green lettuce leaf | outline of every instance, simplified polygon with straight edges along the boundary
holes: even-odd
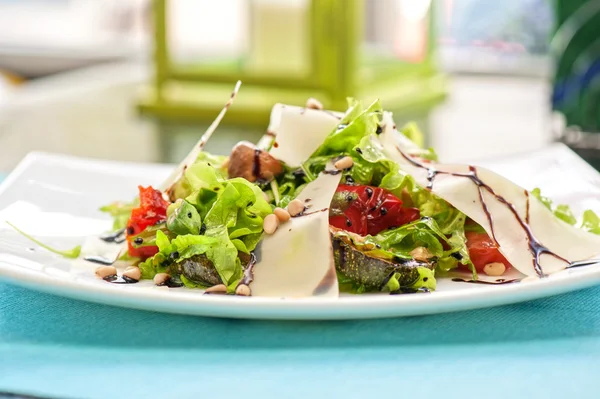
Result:
[[[411,154],[419,157],[423,159],[434,161],[438,161],[438,157],[434,149],[430,147],[426,149],[424,147],[425,142],[423,133],[414,122],[410,122],[401,129],[401,133],[408,138],[420,148],[422,149],[418,151],[411,151]]]
[[[214,155],[206,152],[201,152],[193,164],[188,167],[183,175],[172,187],[172,197],[177,198],[184,198],[193,192],[198,191],[201,187],[212,189],[216,178],[213,178],[213,175],[221,179],[227,179],[227,171],[225,167],[225,161],[227,157],[218,155]],[[204,165],[198,168],[197,164]]]
[[[592,233],[596,234],[600,234],[600,218],[597,214],[590,210],[586,210],[583,214],[582,223],[581,227],[586,230]]]
[[[365,136],[376,132],[382,112],[381,103],[377,100],[364,110],[361,102],[353,99],[349,99],[349,109],[337,128],[327,136],[323,143],[315,152],[313,156],[331,155],[340,154],[349,154],[359,141]]]
[[[541,194],[541,190],[539,188],[535,188],[531,191],[531,195],[538,199],[546,208],[553,212],[554,215],[561,220],[571,225],[577,225],[577,220],[569,206],[564,204],[558,205],[554,208],[551,200]],[[581,228],[591,233],[600,235],[600,218],[596,213],[591,210],[587,210],[583,212],[582,221],[580,227]]]
[[[180,235],[171,240],[160,230],[156,232],[156,244],[160,251],[153,257],[140,264],[143,278],[153,278],[156,273],[167,272],[178,276],[177,264],[194,256],[204,254],[213,264],[223,282],[227,285],[234,283],[242,277],[241,263],[237,257],[238,250],[228,237],[224,227],[215,227],[204,235]]]
[[[413,122],[409,122],[401,129],[401,133],[409,139],[419,147],[423,149],[425,141],[424,136],[417,124]]]
[[[177,273],[178,268],[173,266],[182,261],[197,255],[205,255],[212,263],[224,284],[230,287],[234,286],[243,274],[238,252],[248,253],[254,249],[262,237],[264,217],[272,212],[272,208],[264,198],[260,188],[244,179],[238,178],[227,180],[223,179],[212,166],[205,162],[198,162],[188,169],[188,188],[198,190],[187,195],[186,199],[172,205],[168,210],[167,226],[170,234],[177,235],[171,239],[162,231],[156,232],[156,237],[152,242],[159,247],[159,252],[142,266],[143,275],[151,277],[155,273],[168,269],[172,273]]]
[[[365,242],[379,245],[382,250],[388,251],[395,256],[406,259],[412,258],[411,251],[418,247],[425,247],[438,260],[437,267],[439,271],[447,271],[457,267],[459,262],[456,257],[460,258],[460,263],[474,269],[468,253],[464,231],[464,214],[455,225],[455,229],[449,236],[443,232],[434,219],[429,217],[424,217],[418,220],[400,227],[384,231],[374,236],[366,236]],[[442,243],[446,244],[451,249],[445,250]]]
[[[137,197],[136,200],[129,203],[126,203],[118,201],[100,208],[100,211],[107,213],[113,218],[113,224],[112,229],[116,231],[125,228],[130,217],[131,213],[134,208],[138,206],[139,202]]]
[[[166,224],[169,231],[179,235],[190,234],[199,234],[202,223],[201,216],[195,207],[186,200],[182,200],[172,204],[169,208],[173,207],[175,209],[171,212],[167,211],[168,215]]]
[[[409,287],[402,287],[399,281],[400,275],[397,273],[391,276],[386,285],[384,290],[392,293],[396,292],[402,288],[407,289],[417,290],[422,289],[426,289],[430,291],[434,291],[437,287],[437,283],[433,271],[426,267],[420,266],[416,268],[419,273],[419,278]]]

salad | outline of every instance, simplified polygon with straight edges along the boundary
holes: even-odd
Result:
[[[435,151],[422,147],[423,137],[415,123],[397,129],[391,114],[383,110],[378,100],[368,105],[352,99],[345,113],[323,110],[318,101],[310,99],[305,108],[280,104],[274,106],[268,131],[258,143],[239,142],[227,156],[210,154],[202,150],[224,112],[162,187],[139,187],[139,196],[131,203],[116,202],[101,209],[113,215],[115,233],[104,240],[109,241],[122,237],[127,247],[119,259],[131,264],[120,277],[112,265],[103,265],[96,274],[108,281],[134,282],[147,279],[158,285],[205,289],[207,293],[289,297],[338,296],[340,292],[383,292],[393,294],[435,291],[438,279],[467,274],[470,282],[507,283],[531,276],[539,279],[574,265],[578,261],[595,257],[600,249],[600,217],[587,210],[580,225],[566,205],[555,206],[536,189],[531,192],[480,166],[439,164]]]

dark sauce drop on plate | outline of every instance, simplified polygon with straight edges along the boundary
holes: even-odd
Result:
[[[502,279],[498,279],[494,281],[486,281],[469,279],[457,278],[453,278],[452,281],[455,282],[461,282],[474,284],[493,285],[500,285],[516,283],[520,281],[520,279],[508,279],[510,280]]]
[[[101,240],[107,243],[115,243],[119,244],[124,242],[126,238],[125,237],[125,229],[121,229],[116,231],[99,237]]]
[[[161,284],[156,285],[159,286],[165,286],[169,288],[179,288],[184,286],[183,282],[181,280],[173,278],[174,277],[170,277]]]
[[[137,283],[140,281],[128,277],[126,276],[111,275],[103,278],[106,281],[115,284],[132,284]]]
[[[89,255],[84,257],[84,260],[94,263],[104,265],[112,265],[115,261],[114,259],[110,259],[102,256],[94,255]]]

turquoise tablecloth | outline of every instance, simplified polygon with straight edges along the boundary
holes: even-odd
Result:
[[[243,398],[382,397],[505,398],[510,397],[549,398],[600,398],[600,287],[574,293],[516,305],[452,314],[380,320],[333,322],[273,322],[215,319],[171,315],[110,307],[52,296],[0,283],[0,391],[15,391],[62,398]]]

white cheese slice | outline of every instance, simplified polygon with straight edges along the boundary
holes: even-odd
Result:
[[[344,114],[323,110],[318,110],[281,104],[276,104],[272,110],[270,123],[267,135],[259,143],[259,148],[266,148],[265,144],[274,138],[275,143],[271,148],[270,153],[276,158],[293,167],[299,166],[321,145],[328,134],[338,125]]]
[[[430,185],[433,192],[451,204],[483,227],[491,237],[495,237],[500,250],[507,259],[518,271],[529,276],[536,275],[536,264],[531,243],[537,242],[558,257],[545,253],[540,254],[538,263],[544,273],[549,274],[566,268],[570,262],[586,259],[596,256],[600,253],[600,237],[567,224],[554,216],[543,204],[521,187],[496,173],[481,167],[476,167],[475,172],[478,179],[490,189],[480,187],[469,177],[452,175],[457,173],[466,175],[473,173],[468,165],[458,165],[440,164],[430,165],[421,163],[422,167],[406,158],[404,154],[411,150],[411,146],[406,145],[406,137],[395,130],[391,114],[384,113],[385,130],[379,137],[386,155],[400,165],[401,169],[411,174],[419,185],[426,187]],[[426,167],[431,167],[440,172],[432,179]],[[509,205],[503,203],[500,197],[504,199]],[[534,239],[529,236],[528,229]]]
[[[257,249],[257,262],[254,268],[254,278],[250,286],[253,296],[286,297],[295,298],[317,296],[337,297],[339,292],[329,228],[329,206],[342,175],[321,174],[304,188],[298,198],[304,202],[308,208],[302,216],[295,217],[286,223],[281,224],[273,235],[266,235]]]

